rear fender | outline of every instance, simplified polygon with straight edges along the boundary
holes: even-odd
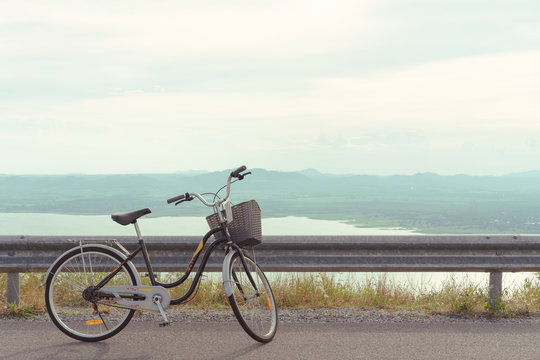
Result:
[[[109,250],[113,252],[121,258],[125,260],[127,257],[125,254],[114,248],[106,245],[100,244],[87,244],[81,245],[68,250],[61,255],[55,260],[53,264],[51,264],[47,271],[42,285],[44,286],[49,278],[52,274],[52,270],[59,261],[67,254],[76,250],[81,251],[81,248],[92,247],[96,247],[105,249]],[[131,261],[127,261],[127,266],[132,270],[135,275],[136,279],[136,285],[140,285],[142,284],[137,270]]]

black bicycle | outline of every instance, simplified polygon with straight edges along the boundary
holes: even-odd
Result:
[[[82,244],[61,255],[50,267],[44,279],[46,304],[49,315],[56,326],[69,337],[84,341],[99,341],[114,336],[128,324],[136,310],[160,313],[164,319],[163,326],[170,324],[165,312],[169,305],[181,304],[192,296],[198,285],[209,257],[215,249],[224,249],[225,255],[222,270],[225,294],[237,319],[243,328],[251,337],[260,342],[270,342],[276,333],[278,320],[275,300],[269,283],[262,270],[247,252],[262,241],[260,209],[255,199],[232,206],[229,200],[232,179],[241,180],[247,175],[243,166],[230,173],[226,186],[226,195],[222,200],[215,194],[213,202],[207,202],[199,193],[186,193],[167,200],[169,204],[199,199],[203,204],[214,209],[214,213],[206,218],[211,229],[202,239],[182,277],[171,283],[161,283],[155,277],[145,243],[136,220],[152,211],[146,208],[127,213],[112,215],[112,219],[122,225],[134,224],[138,239],[138,248],[130,253],[117,241],[118,248],[102,244]],[[187,292],[177,299],[171,299],[168,289],[178,286],[187,280],[203,249],[211,237],[215,238],[209,245]],[[147,272],[152,286],[144,286],[132,261],[140,252],[144,258]]]

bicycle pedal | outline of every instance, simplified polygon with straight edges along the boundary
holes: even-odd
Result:
[[[164,322],[162,323],[161,324],[160,322],[159,327],[164,327],[169,326],[172,324],[169,322]]]

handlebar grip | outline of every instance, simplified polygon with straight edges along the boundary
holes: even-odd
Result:
[[[234,171],[230,174],[231,176],[237,178],[241,172],[246,170],[248,168],[244,165],[240,167]]]
[[[186,198],[186,195],[184,194],[182,195],[181,195],[171,198],[167,200],[167,203],[170,204],[172,203]]]

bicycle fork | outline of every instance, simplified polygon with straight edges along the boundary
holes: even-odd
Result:
[[[238,279],[233,271],[231,272],[233,279],[230,278],[228,268],[225,264],[230,264],[231,259],[237,251],[238,252],[241,260],[242,265],[249,280],[255,291],[255,296],[260,296],[261,294],[258,288],[245,259],[245,257],[241,249],[235,244],[231,244],[235,251],[229,251],[226,256],[224,260],[224,264],[222,273],[223,279],[223,283],[227,299],[234,293],[233,284],[239,284]],[[246,296],[244,293],[243,289],[239,287],[239,290],[245,298]]]

